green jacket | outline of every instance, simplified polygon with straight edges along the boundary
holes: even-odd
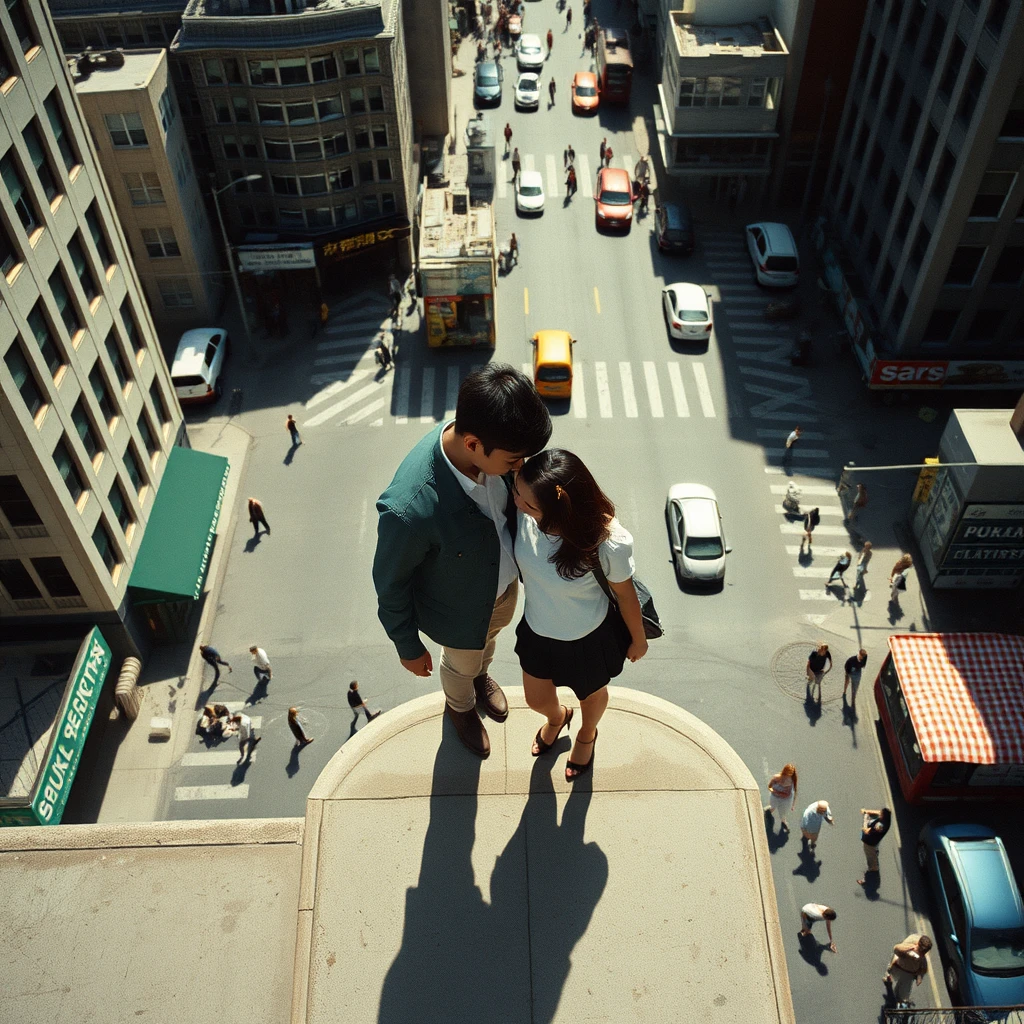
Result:
[[[472,650],[483,649],[496,595],[501,548],[494,523],[465,492],[455,478],[439,447],[443,423],[424,437],[403,460],[392,481],[378,501],[378,540],[372,572],[378,599],[378,616],[401,658],[413,659],[425,652],[420,631],[442,646]],[[515,508],[510,489],[506,515],[513,540],[516,526]]]

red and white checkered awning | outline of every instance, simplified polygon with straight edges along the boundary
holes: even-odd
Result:
[[[981,764],[1024,764],[1024,637],[993,633],[953,633],[949,634],[904,634],[889,636],[889,645],[924,762],[961,762]]]

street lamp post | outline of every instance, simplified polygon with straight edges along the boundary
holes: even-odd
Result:
[[[263,179],[261,174],[251,174],[238,179],[219,189],[213,189],[212,194],[228,263],[232,279],[241,318],[247,340],[251,346],[252,338],[236,268],[233,252],[227,234],[221,211],[218,197],[223,192],[241,182],[249,182]]]

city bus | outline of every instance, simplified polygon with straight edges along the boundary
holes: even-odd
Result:
[[[596,52],[596,71],[602,104],[607,103],[628,103],[630,95],[633,70],[633,62],[629,47],[628,33],[621,29],[607,27],[600,30]]]

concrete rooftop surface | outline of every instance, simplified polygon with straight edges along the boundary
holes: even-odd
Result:
[[[533,759],[529,748],[541,719],[526,706],[521,688],[506,689],[511,714],[504,725],[488,722],[492,755],[482,762],[463,749],[443,713],[443,697],[431,692],[381,716],[338,751],[310,791],[305,821],[182,822],[151,825],[65,826],[0,830],[0,1020],[31,1024],[67,1017],[87,1021],[234,1022],[433,1022],[709,1021],[787,1024],[794,1022],[759,793],[752,776],[726,742],[691,714],[656,697],[613,686],[590,773],[572,786],[563,777],[571,741],[564,735],[547,755]]]

